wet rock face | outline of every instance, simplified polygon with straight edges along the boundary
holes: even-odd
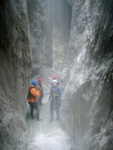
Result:
[[[0,2],[0,150],[20,150],[25,149],[26,138],[26,127],[24,119],[25,119],[26,103],[26,92],[30,65],[31,63],[29,45],[27,23],[28,25],[27,19],[27,15],[26,2],[23,0],[20,1],[16,0],[5,0],[1,1]]]
[[[37,0],[31,1],[33,0],[27,0],[28,12],[29,23],[30,33],[31,50],[32,54],[32,74],[31,76],[32,78],[38,75],[44,77],[44,70],[46,70],[46,68],[51,68],[52,66],[52,48],[51,43],[52,45],[51,38],[51,24],[50,15],[48,11],[48,0],[46,1],[41,0]]]
[[[49,69],[58,74],[60,74],[62,71],[65,61],[65,55],[67,46],[67,42],[69,39],[70,26],[71,18],[71,7],[69,3],[65,0],[38,0],[31,1],[33,0],[27,0],[28,10],[29,21],[30,33],[31,48],[32,54],[32,78],[36,77],[37,75],[41,76],[40,75],[44,78],[46,78]]]
[[[113,112],[113,93],[112,95],[113,87],[112,67],[113,63],[113,42],[112,44],[113,36],[113,31],[112,33],[113,25],[113,11],[112,13],[113,5],[113,0],[108,1],[98,1],[98,2],[91,0],[83,0],[79,1],[71,0],[72,7],[72,17],[71,32],[69,46],[67,65],[64,69],[63,75],[65,80],[67,81],[66,87],[64,93],[64,100],[61,112],[62,114],[63,123],[68,132],[72,135],[76,144],[76,149],[85,150],[91,149],[96,150],[105,150],[113,148],[113,142],[112,144],[113,136],[113,120],[112,116]]]
[[[52,30],[51,28],[52,36],[52,43],[53,59],[53,64],[52,68],[54,72],[56,72],[59,77],[64,67],[65,62],[66,58],[65,58],[67,50],[68,52],[67,46],[69,39],[70,32],[71,16],[71,6],[69,2],[65,0],[48,0],[48,4],[50,8],[50,10],[49,12],[51,16]]]

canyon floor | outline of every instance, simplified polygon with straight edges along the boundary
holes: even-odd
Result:
[[[40,117],[40,118],[44,120],[38,121],[34,118],[34,120],[31,120],[30,118],[26,120],[27,124],[28,134],[28,150],[72,150],[72,141],[70,137],[65,132],[61,127],[59,120],[58,122],[54,117],[54,121],[50,123],[49,112],[50,101],[49,103],[46,98],[43,101],[43,106],[41,106]]]

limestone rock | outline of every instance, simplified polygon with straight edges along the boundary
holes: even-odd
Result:
[[[22,0],[21,1],[15,0],[3,0],[1,1],[0,2],[0,35],[0,150],[20,150],[25,149],[26,145],[26,127],[25,122],[26,104],[26,100],[27,88],[29,77],[29,69],[31,65],[30,51],[29,47],[28,28],[27,23],[28,25],[27,14],[26,1]]]
[[[76,145],[76,149],[85,150],[83,149],[91,150],[91,149],[95,150],[99,150],[104,148],[105,150],[112,149],[113,145],[112,140],[112,129],[109,136],[105,136],[103,131],[106,130],[106,125],[108,125],[109,119],[113,110],[113,98],[112,94],[113,88],[113,81],[112,72],[113,58],[112,60],[113,53],[112,49],[113,49],[112,37],[113,19],[113,15],[112,11],[113,7],[113,0],[108,1],[98,1],[98,2],[91,0],[83,0],[79,1],[72,0],[72,13],[71,32],[69,46],[68,57],[66,65],[64,69],[63,74],[64,80],[66,80],[67,84],[65,83],[64,99],[61,113],[63,121],[62,122],[67,130],[73,137]]]

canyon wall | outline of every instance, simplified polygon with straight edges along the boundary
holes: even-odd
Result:
[[[72,7],[72,14],[71,31],[67,57],[67,62],[65,67],[63,71],[63,76],[65,89],[64,94],[62,107],[61,111],[62,117],[62,123],[65,128],[72,137],[73,137],[75,145],[75,149],[80,150],[107,150],[107,149],[111,150],[113,147],[113,123],[112,119],[113,105],[113,97],[112,93],[113,89],[113,75],[112,77],[113,70],[112,66],[113,66],[113,30],[113,0],[106,1],[104,0],[97,1],[89,0],[70,0]]]
[[[0,150],[21,150],[26,149],[26,126],[25,121],[26,105],[26,101],[27,89],[30,71],[31,63],[30,51],[29,47],[28,28],[28,19],[27,12],[26,1],[22,0],[1,0],[0,3]]]
[[[26,0],[1,0],[0,5],[0,70],[0,138],[0,150],[19,150],[26,149],[26,127],[25,123],[26,103],[26,99],[28,84],[31,79],[42,75],[47,84],[50,76],[54,71],[60,75],[62,74],[64,89],[63,99],[61,111],[61,118],[62,124],[67,132],[73,137],[74,148],[78,150],[108,150],[106,149],[112,150],[113,144],[113,102],[112,98],[113,82],[113,50],[112,52],[113,46],[113,0],[106,1],[104,0],[97,1],[91,0],[68,0],[69,4],[64,0],[60,1],[52,0]],[[62,70],[64,63],[65,65],[63,71]]]
[[[32,54],[32,65],[31,78],[43,77],[44,79],[45,75],[45,72],[48,72],[52,66],[53,61],[52,54],[52,44],[51,27],[51,23],[49,10],[48,1],[42,0],[37,0],[31,1],[33,0],[27,0],[28,12],[29,23],[30,35],[31,50]]]

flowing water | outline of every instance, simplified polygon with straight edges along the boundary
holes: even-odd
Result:
[[[63,130],[60,125],[60,122],[54,119],[54,120],[51,124],[49,121],[49,108],[50,102],[47,102],[47,100],[44,100],[44,104],[41,108],[41,118],[43,118],[43,120],[41,121],[36,121],[36,119],[32,120],[31,119],[27,119],[28,139],[28,150],[64,150],[71,150],[71,139]]]

